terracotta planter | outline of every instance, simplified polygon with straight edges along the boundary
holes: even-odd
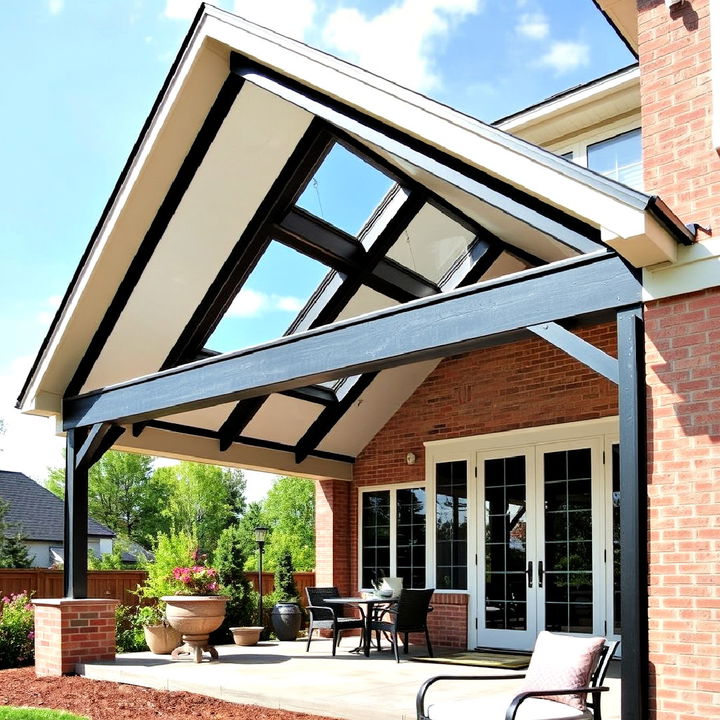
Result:
[[[244,627],[231,627],[229,628],[233,636],[234,643],[239,646],[251,646],[256,645],[259,640],[260,635],[264,628],[260,626],[248,626]]]
[[[173,628],[182,634],[184,645],[172,651],[173,660],[185,655],[194,656],[194,661],[198,663],[202,661],[203,651],[208,652],[212,659],[218,659],[217,650],[209,644],[209,633],[218,628],[223,622],[228,596],[165,596],[161,598],[166,604],[166,616],[168,621]]]
[[[150,625],[143,628],[146,642],[151,652],[155,654],[169,654],[181,644],[181,633],[169,626],[164,624]]]

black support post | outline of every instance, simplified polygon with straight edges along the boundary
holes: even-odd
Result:
[[[78,466],[77,456],[87,434],[84,428],[67,430],[66,447],[66,474],[64,540],[64,594],[65,598],[81,599],[87,597],[87,557],[88,553],[87,538],[88,516],[88,466]]]
[[[619,386],[620,482],[621,601],[622,647],[621,674],[622,679],[621,702],[621,715],[624,720],[643,720],[649,713],[649,686],[647,531],[647,459],[646,384],[644,342],[644,328],[642,306],[618,312],[617,319]]]

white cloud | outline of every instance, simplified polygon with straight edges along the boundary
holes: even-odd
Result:
[[[283,296],[265,293],[246,288],[242,288],[227,311],[229,315],[235,317],[257,317],[273,311],[298,312],[305,304],[302,299],[291,296]]]
[[[163,13],[164,16],[171,19],[182,19],[186,20],[194,18],[195,15],[202,0],[166,0],[166,4]]]
[[[54,420],[46,418],[24,415],[14,408],[15,401],[31,365],[32,357],[19,357],[0,373],[0,416],[5,422],[5,433],[0,436],[0,469],[20,471],[37,480],[46,480],[48,467],[56,467],[63,465],[62,448],[64,444],[63,439],[56,436]]]
[[[560,75],[589,64],[589,46],[583,43],[575,42],[554,42],[547,53],[540,58],[540,64],[553,69],[557,75]]]
[[[44,304],[46,306],[37,313],[36,318],[41,325],[48,326],[54,317],[56,311],[60,306],[62,300],[61,296],[54,295],[49,297],[48,297]]]
[[[271,29],[284,35],[301,40],[312,26],[317,7],[316,0],[235,0],[233,12],[250,21]]]
[[[447,37],[453,26],[472,14],[478,13],[481,9],[481,0],[401,0],[373,17],[366,16],[360,9],[352,7],[339,8],[329,16],[323,30],[323,39],[327,44],[345,57],[365,68],[417,90],[428,91],[439,86],[440,78],[435,68],[433,54],[435,44]]]
[[[516,32],[521,35],[533,39],[543,39],[548,35],[550,30],[549,23],[544,14],[540,12],[534,13],[525,13],[521,15],[516,26]]]
[[[48,5],[48,9],[51,15],[57,15],[63,10],[64,4],[64,0],[49,0]]]

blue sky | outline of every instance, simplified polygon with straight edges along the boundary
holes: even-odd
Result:
[[[0,173],[0,416],[9,428],[0,443],[0,467],[18,468],[42,479],[47,463],[58,464],[59,456],[46,422],[17,416],[11,408],[25,374],[192,19],[198,2],[187,0],[0,0],[0,65],[4,68],[0,124],[4,155]],[[488,122],[568,88],[629,64],[633,58],[589,0],[327,0],[229,0],[218,5],[359,64]],[[238,317],[257,320],[265,312],[274,311],[281,325],[292,318],[292,300],[308,292],[289,278],[280,295],[272,295],[272,282],[259,276],[253,300],[256,311]],[[253,342],[253,331],[249,324],[247,338]]]

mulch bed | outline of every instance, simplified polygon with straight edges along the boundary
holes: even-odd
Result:
[[[322,720],[319,716],[247,705],[240,705],[186,692],[162,691],[135,686],[103,681],[92,680],[79,676],[37,678],[33,667],[0,671],[0,705],[24,706],[61,709],[87,716],[93,720],[117,720],[122,717],[134,720],[177,720],[182,717],[200,720]]]

